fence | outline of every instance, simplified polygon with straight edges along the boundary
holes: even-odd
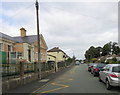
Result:
[[[65,67],[65,62],[58,62],[57,66],[58,64],[58,68]]]
[[[27,73],[34,72],[34,63],[25,63],[24,66],[24,73]]]
[[[28,73],[35,72],[35,68],[37,69],[37,72],[39,68],[39,64],[36,63],[37,67],[36,65],[36,68],[35,65],[35,63],[25,63],[24,62],[23,67],[22,66],[21,64],[0,64],[0,73],[1,75],[0,76],[5,77],[6,76],[19,75],[20,75],[21,71],[21,67],[24,68],[22,70],[22,71],[24,74]],[[53,65],[50,63],[41,63],[41,71],[43,72],[47,70],[52,70],[53,69]]]
[[[20,75],[22,74],[23,75],[27,73],[36,72],[39,70],[39,64],[35,63],[37,64],[33,63],[24,63],[22,64],[0,64],[0,73],[1,75],[0,76],[5,77],[5,76]],[[55,63],[50,63],[52,62],[48,63],[50,62],[46,63],[41,63],[41,70],[42,72],[52,70],[56,68],[54,67],[55,65]],[[58,62],[57,66],[58,64],[58,68],[65,67],[69,65],[70,65],[70,63],[64,62]]]
[[[1,73],[0,71],[1,75],[2,76],[7,76],[16,75],[20,74],[20,64],[0,64],[0,69]]]

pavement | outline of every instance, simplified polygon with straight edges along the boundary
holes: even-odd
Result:
[[[48,84],[57,77],[63,74],[68,71],[72,68],[74,67],[72,65],[71,67],[65,68],[65,69],[58,72],[52,74],[48,76],[41,80],[39,80],[39,79],[28,84],[19,86],[19,87],[12,89],[9,90],[3,93],[2,95],[13,95],[14,93],[14,95],[18,94],[22,94],[23,95],[23,94],[28,95],[33,92],[37,89],[41,88]]]

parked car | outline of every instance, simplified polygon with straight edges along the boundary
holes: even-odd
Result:
[[[93,74],[93,66],[94,68],[97,64],[98,63],[94,63],[91,69],[91,74]]]
[[[93,67],[94,63],[89,63],[88,66],[88,71],[91,72],[91,68]]]
[[[81,62],[77,61],[76,60],[75,65],[79,65],[80,63]]]
[[[107,64],[96,64],[92,67],[94,68],[91,68],[91,73],[95,76],[99,76],[99,74],[100,70]]]
[[[111,87],[115,86],[119,86],[120,88],[120,64],[109,64],[105,66],[99,73],[99,79],[100,83],[102,80],[105,84],[106,82],[106,87],[109,91],[111,88]]]

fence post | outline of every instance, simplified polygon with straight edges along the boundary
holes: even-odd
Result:
[[[23,76],[24,76],[24,62],[22,61],[20,61],[20,75]]]
[[[36,74],[38,70],[37,66],[37,62],[34,62],[34,71]]]

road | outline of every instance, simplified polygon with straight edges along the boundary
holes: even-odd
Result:
[[[56,78],[49,83],[43,87],[35,90],[34,92],[33,90],[33,93],[37,93],[39,95],[39,94],[41,95],[41,93],[120,93],[120,92],[119,88],[116,87],[109,91],[110,90],[106,90],[105,84],[98,81],[98,77],[93,77],[93,75],[91,75],[91,73],[87,71],[87,64],[82,64],[74,66],[71,70],[70,70]]]

